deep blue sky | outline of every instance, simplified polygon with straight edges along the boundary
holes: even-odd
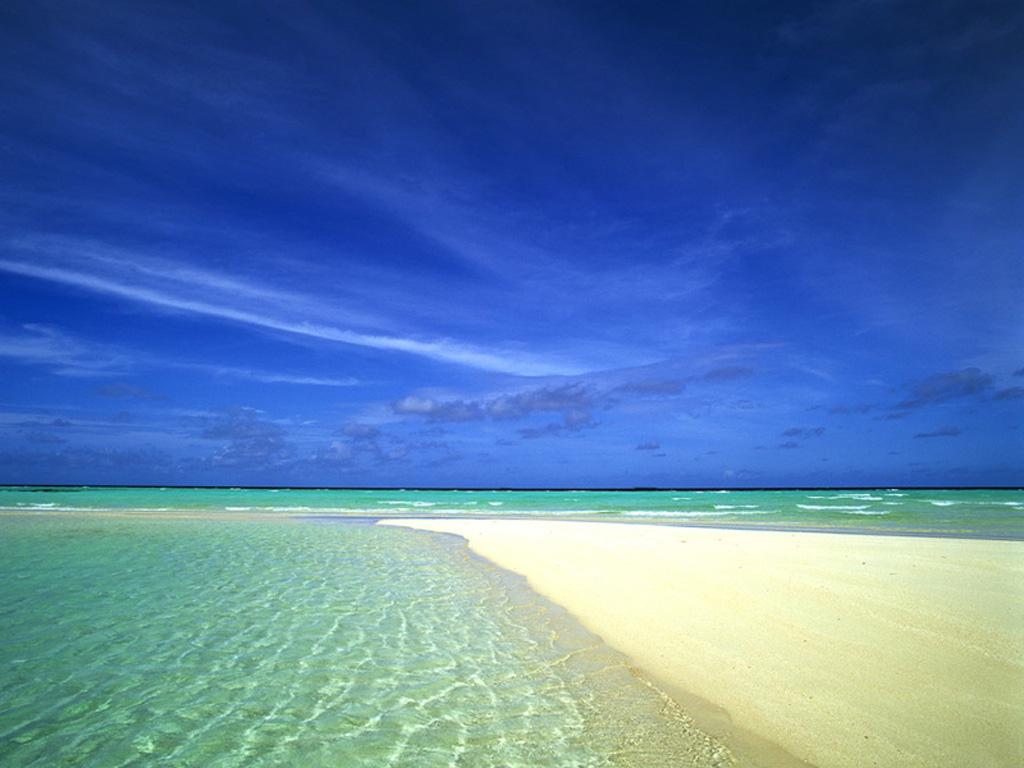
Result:
[[[565,485],[1020,484],[1024,476],[1024,10],[1019,3],[940,2],[696,3],[295,3],[15,2],[0,9],[0,482],[396,485]]]

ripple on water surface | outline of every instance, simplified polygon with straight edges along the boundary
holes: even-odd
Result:
[[[478,560],[459,542],[410,531],[365,525],[290,521],[49,519],[0,518],[0,665],[5,679],[0,698],[0,762],[4,765],[393,766],[705,766],[730,764],[728,752],[698,731],[675,705],[631,673],[622,657],[599,643],[558,609],[526,591],[521,581]]]

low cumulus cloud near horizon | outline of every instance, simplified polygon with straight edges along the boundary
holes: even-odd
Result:
[[[902,409],[912,409],[956,399],[981,395],[990,392],[994,387],[994,377],[974,366],[957,371],[934,374],[918,382],[910,387],[910,397],[898,403],[896,407]]]
[[[482,421],[502,422],[524,420],[539,414],[555,414],[561,419],[543,425],[520,428],[517,432],[521,438],[528,439],[577,433],[600,425],[594,417],[595,411],[612,409],[624,399],[652,400],[671,399],[685,392],[689,383],[700,382],[710,385],[719,383],[727,385],[753,375],[754,369],[748,366],[727,366],[684,377],[640,377],[612,384],[589,381],[578,381],[543,386],[516,392],[472,398],[443,398],[413,394],[391,402],[391,410],[395,415],[417,417],[436,423],[460,423]]]
[[[962,433],[960,428],[953,426],[946,426],[930,431],[916,433],[914,436],[915,439],[928,438],[953,437],[959,437]]]
[[[558,414],[562,420],[535,427],[527,427],[517,430],[521,438],[529,439],[573,433],[595,426],[592,410],[607,404],[606,398],[593,387],[584,383],[575,382],[561,385],[548,386],[485,398],[440,400],[434,398],[411,395],[394,402],[391,409],[397,415],[422,417],[431,422],[508,421],[524,420],[536,414]]]
[[[781,433],[781,436],[793,438],[805,438],[822,436],[825,432],[824,426],[817,426],[815,427],[792,427],[788,428]]]
[[[894,403],[872,402],[835,403],[825,409],[828,413],[834,415],[862,415],[877,413],[875,419],[891,421],[903,419],[912,412],[951,402],[967,400],[980,403],[1005,401],[1024,398],[1024,386],[1010,384],[1000,387],[996,376],[977,367],[969,367],[961,369],[931,374],[902,387],[904,394],[902,398]],[[1013,371],[1012,378],[1024,375],[1023,368]]]
[[[241,466],[261,465],[278,462],[289,457],[293,450],[283,427],[264,418],[257,409],[239,406],[227,410],[213,419],[197,436],[203,439],[222,442],[222,445],[210,459],[214,465]]]

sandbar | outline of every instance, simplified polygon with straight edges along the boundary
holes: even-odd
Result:
[[[971,766],[1024,766],[1024,542],[721,529],[570,521],[434,519],[381,522],[465,537],[473,551],[508,570],[523,575],[534,590],[566,608],[585,626],[634,661],[639,669],[690,708],[699,724],[731,745],[744,764],[771,766],[807,764],[824,768]]]

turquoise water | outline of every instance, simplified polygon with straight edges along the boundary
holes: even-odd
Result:
[[[1024,538],[1024,490],[907,490],[901,489],[798,491],[649,491],[627,492],[587,491],[444,491],[126,488],[52,488],[23,486],[0,488],[0,511],[130,511],[148,513],[181,511],[261,514],[367,516],[549,516],[767,527],[788,526],[903,532],[922,532]]]
[[[680,708],[630,669],[623,658],[512,576],[471,555],[461,539],[368,524],[365,517],[422,515],[563,517],[726,525],[903,531],[1024,538],[1024,491],[817,491],[499,492],[7,487],[0,490],[0,760],[3,766],[490,766],[720,766],[734,763],[727,749],[697,729]]]
[[[222,516],[219,520],[7,512],[0,521],[0,766],[343,766],[714,766],[731,764],[729,753],[703,734],[663,695],[630,672],[623,659],[512,577],[471,556],[459,539],[352,522]],[[76,497],[104,507],[141,496],[128,491],[53,495],[61,506]],[[219,497],[195,493],[194,502]]]

